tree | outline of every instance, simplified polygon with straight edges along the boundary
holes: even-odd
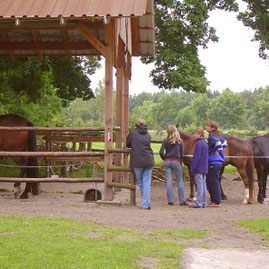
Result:
[[[245,109],[246,105],[244,101],[242,101],[240,94],[233,93],[231,90],[227,89],[226,88],[220,96],[212,100],[209,112],[209,119],[214,120],[218,123],[221,128],[239,128],[246,127],[246,119],[245,117],[246,111]]]
[[[152,57],[145,57],[141,59],[145,63],[154,63],[155,67],[151,73],[153,79],[153,83],[162,89],[183,89],[187,91],[201,92],[205,92],[206,88],[209,83],[205,77],[205,68],[200,62],[198,54],[198,47],[201,46],[205,48],[207,44],[210,40],[217,41],[214,28],[210,27],[207,22],[210,10],[221,9],[229,11],[236,11],[238,7],[235,0],[187,0],[183,1],[173,0],[155,0],[155,7],[156,35],[156,55]]]
[[[138,106],[142,106],[144,102],[145,101],[149,101],[153,99],[153,97],[151,93],[141,92],[143,93],[137,94],[139,95],[130,96],[129,101],[129,110],[131,114],[133,110]]]
[[[179,125],[179,128],[185,128],[190,125],[192,125],[195,119],[195,118],[190,106],[186,106],[185,108],[179,111],[176,117],[176,120]]]
[[[254,30],[255,34],[253,40],[258,41],[260,42],[259,51],[259,56],[264,59],[269,59],[269,11],[268,13],[269,8],[269,4],[268,0],[261,0],[257,1],[249,0],[242,0],[247,3],[247,8],[244,12],[240,12],[238,16],[238,19],[242,21],[245,26],[249,27]]]
[[[55,90],[50,88],[46,88],[46,93],[34,102],[33,103],[28,95],[14,95],[12,92],[0,93],[0,101],[1,99],[0,108],[0,113],[5,114],[12,113],[20,115],[26,118],[30,121],[35,125],[42,126],[64,126],[66,122],[64,119],[62,102],[60,98],[56,95]]]
[[[207,94],[200,94],[197,98],[192,101],[191,105],[191,109],[193,112],[195,120],[195,124],[201,126],[205,126],[205,125],[208,120],[208,114],[210,106],[210,99],[205,95]]]
[[[144,119],[147,125],[147,127],[151,129],[155,129],[157,124],[156,121],[155,115],[154,113],[156,104],[155,104],[151,101],[144,101],[143,105],[141,106],[139,106],[134,109],[134,113],[130,115],[130,118],[131,126],[134,126],[135,121],[140,118]]]
[[[153,113],[152,117],[154,117],[156,123],[160,124],[165,130],[168,124],[175,124],[177,123],[176,118],[177,115],[180,110],[184,107],[182,102],[180,93],[176,92],[177,91],[172,91],[172,92],[168,94],[164,94],[159,98],[159,102],[152,108],[152,113]]]
[[[254,118],[255,116],[256,127],[260,129],[264,129],[268,127],[269,125],[269,86],[267,86],[261,93],[261,94],[257,96],[254,105],[253,110]],[[259,125],[256,123],[260,123]]]
[[[67,116],[68,116],[68,120],[71,126],[87,126],[87,123],[93,119],[93,114],[94,114],[93,110],[92,101],[93,99],[87,101],[83,101],[81,98],[77,98],[77,99],[71,102],[66,110]]]
[[[95,57],[73,57],[71,61],[66,58],[52,58],[45,57],[41,63],[37,57],[28,57],[26,58],[15,58],[13,62],[5,58],[0,58],[0,92],[4,95],[9,92],[15,95],[26,96],[31,101],[36,101],[42,96],[50,93],[51,92],[46,90],[51,87],[56,90],[56,95],[62,99],[64,105],[66,105],[68,101],[73,100],[76,98],[82,98],[86,101],[95,96],[90,87],[90,80],[87,75],[93,74],[98,67],[100,66]]]

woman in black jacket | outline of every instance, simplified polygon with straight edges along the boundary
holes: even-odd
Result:
[[[169,206],[174,204],[174,196],[172,180],[173,176],[173,171],[176,175],[177,182],[178,188],[178,193],[180,205],[187,205],[184,194],[184,190],[182,170],[181,168],[183,159],[183,151],[184,153],[183,141],[182,141],[175,125],[169,125],[167,128],[167,138],[163,140],[161,148],[159,152],[160,156],[164,160],[164,164],[166,176],[167,196]]]
[[[151,177],[152,170],[154,166],[154,159],[153,152],[150,146],[151,138],[150,134],[148,133],[146,125],[144,120],[140,119],[136,121],[136,128],[130,132],[127,138],[126,146],[131,148],[130,159],[130,167],[134,169],[134,172],[141,192],[142,198],[142,209],[150,209],[151,207],[150,197]]]

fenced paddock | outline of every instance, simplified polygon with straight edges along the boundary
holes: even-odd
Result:
[[[131,204],[135,205],[135,193],[136,189],[134,176],[130,176],[131,181],[122,183],[119,178],[113,182],[107,182],[105,177],[85,177],[81,178],[67,177],[49,177],[49,168],[52,164],[52,162],[59,161],[65,162],[69,161],[90,162],[88,161],[96,162],[105,161],[105,153],[106,149],[102,150],[98,150],[94,151],[89,145],[88,148],[92,151],[87,151],[86,147],[81,147],[84,151],[58,152],[51,151],[53,142],[68,143],[68,142],[77,143],[77,142],[81,143],[104,142],[104,136],[92,135],[83,136],[77,135],[69,135],[68,132],[77,133],[84,132],[103,132],[105,128],[89,128],[81,127],[83,128],[45,127],[9,127],[1,126],[0,130],[17,131],[36,131],[42,134],[48,134],[44,136],[46,147],[46,151],[25,152],[18,152],[12,151],[8,152],[0,151],[0,157],[4,158],[11,157],[35,157],[45,161],[46,173],[46,177],[32,178],[8,177],[0,177],[0,182],[48,182],[53,183],[57,182],[68,183],[88,183],[86,182],[98,183],[103,182],[105,187],[110,188],[115,188],[119,189],[124,188],[130,190],[130,200]],[[115,166],[111,165],[106,167],[107,171],[117,173],[117,177],[121,177],[121,173],[132,173],[131,169],[127,167]],[[130,150],[121,148],[112,148],[107,150],[108,154],[115,155],[115,158],[122,159],[122,153],[126,156],[129,154]],[[118,131],[121,129],[115,126],[114,131]],[[76,149],[76,145],[72,148]]]

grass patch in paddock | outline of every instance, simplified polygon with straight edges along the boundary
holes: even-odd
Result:
[[[226,167],[225,165],[224,174],[222,175],[239,175],[238,171],[236,167],[231,165],[227,165]]]
[[[196,238],[201,239],[205,238],[206,234],[206,232],[196,230],[192,230],[187,229],[183,230],[163,230],[151,232],[151,234],[164,236],[168,236],[174,239],[178,239],[180,238],[185,239],[189,239]]]
[[[172,241],[174,237],[181,238],[186,238],[185,231],[175,231],[140,232],[128,229],[107,227],[91,224],[89,225],[66,219],[61,218],[35,217],[13,216],[0,216],[0,267],[3,268],[115,268],[137,268],[146,267],[148,262],[154,261],[154,267],[167,268],[174,268],[180,266],[180,258],[184,245]],[[193,237],[201,237],[200,233],[196,231],[186,230],[187,238]],[[156,234],[152,240],[151,233]],[[162,235],[166,235],[164,240]]]
[[[251,232],[257,233],[260,235],[264,237],[264,243],[266,247],[269,247],[269,219],[258,219],[254,220],[242,220],[237,222],[236,224],[243,226],[250,229]]]
[[[20,169],[16,167],[16,163],[11,160],[12,159],[7,158],[3,158],[1,159],[0,160],[0,172],[1,176],[10,177],[18,177],[20,170]]]

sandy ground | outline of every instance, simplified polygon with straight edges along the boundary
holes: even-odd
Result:
[[[87,223],[94,223],[104,225],[125,227],[137,230],[199,229],[207,232],[208,236],[204,239],[187,241],[190,246],[183,252],[183,268],[251,268],[269,268],[269,250],[264,247],[262,237],[256,234],[250,233],[242,227],[235,225],[236,221],[244,219],[254,219],[269,218],[269,202],[262,205],[256,202],[257,190],[257,183],[255,183],[254,203],[250,205],[242,205],[244,193],[243,183],[239,181],[233,181],[231,176],[223,180],[223,189],[228,197],[228,201],[223,201],[220,208],[193,209],[179,205],[177,198],[174,206],[167,205],[166,194],[166,186],[162,183],[152,182],[151,198],[152,210],[141,210],[140,206],[141,200],[139,189],[137,187],[137,206],[130,206],[129,201],[130,195],[128,189],[117,193],[114,200],[122,202],[121,206],[99,205],[93,202],[84,202],[84,194],[88,189],[97,187],[95,183],[77,183],[73,184],[59,183],[42,183],[41,188],[41,194],[37,196],[32,196],[29,200],[14,199],[12,183],[1,183],[0,197],[1,201],[0,214],[20,214],[30,216],[59,216],[81,221]],[[189,185],[185,182],[185,196],[189,195]],[[103,192],[103,184],[97,184],[98,189]],[[175,196],[176,198],[176,187],[174,187]],[[208,246],[210,249],[202,248]]]
[[[210,250],[193,248],[189,248],[184,251],[183,258],[184,268],[189,269],[236,269],[242,269],[265,268],[269,268],[269,251],[248,251],[233,249],[222,249]]]

